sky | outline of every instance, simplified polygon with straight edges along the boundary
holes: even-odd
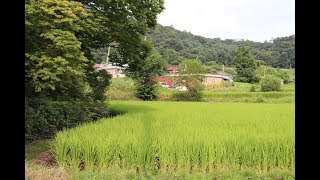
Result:
[[[273,38],[287,36],[295,34],[295,0],[165,0],[165,10],[157,16],[159,25],[172,26],[176,29],[189,32],[193,34],[209,38],[234,39],[239,40],[241,39],[259,42],[269,41]]]

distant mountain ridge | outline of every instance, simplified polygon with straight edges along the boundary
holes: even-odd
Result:
[[[212,61],[229,66],[233,65],[232,53],[233,49],[243,45],[248,45],[256,58],[256,59],[264,61],[270,66],[284,68],[295,68],[295,35],[284,37],[279,37],[267,42],[256,42],[248,40],[236,40],[230,39],[222,40],[219,38],[207,38],[184,31],[177,30],[170,26],[162,26],[159,23],[155,30],[147,35],[147,39],[153,42],[154,46],[171,65],[178,65],[184,57],[191,59],[196,58],[200,59],[205,64],[210,64]]]

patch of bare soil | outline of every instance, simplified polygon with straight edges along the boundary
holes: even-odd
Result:
[[[57,166],[57,163],[55,159],[53,154],[48,150],[43,152],[42,152],[36,155],[35,159],[34,157],[34,162],[39,165],[46,166]]]

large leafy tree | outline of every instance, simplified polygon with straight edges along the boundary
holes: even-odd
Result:
[[[127,72],[127,74],[131,76],[135,80],[137,87],[137,97],[143,100],[154,100],[158,97],[157,96],[156,92],[158,83],[155,78],[164,74],[166,69],[166,63],[160,53],[154,49],[149,53],[149,54],[147,58],[140,61],[138,65],[140,70],[139,71],[135,71],[129,68]]]
[[[148,43],[144,42],[143,36],[157,25],[156,17],[164,8],[164,4],[163,0],[138,0],[140,1],[132,0],[107,0],[103,1],[97,0],[82,0],[83,4],[85,4],[89,11],[99,18],[103,26],[100,30],[100,34],[96,40],[100,42],[100,45],[105,47],[110,45],[117,49],[117,56],[113,56],[112,61],[120,64],[128,64],[130,69],[139,71],[140,69],[136,65],[140,60],[146,58],[151,49]],[[112,43],[116,43],[116,46],[111,45]]]
[[[236,68],[237,74],[237,80],[241,82],[247,82],[251,83],[259,81],[258,80],[258,78],[256,76],[255,71],[258,66],[258,65],[257,61],[251,53],[249,47],[245,46],[235,49],[233,54],[234,62]]]
[[[116,44],[117,53],[117,57],[116,61],[121,64],[129,64],[129,68],[133,71],[137,71],[142,70],[139,61],[146,58],[151,48],[143,39],[142,37],[148,30],[156,25],[156,15],[163,10],[163,0],[153,1],[139,1],[109,0],[105,1],[93,0],[74,1],[64,0],[26,0],[26,76],[27,94],[47,94],[55,98],[63,96],[66,98],[84,98],[91,94],[102,92],[97,90],[99,81],[103,84],[107,84],[108,75],[105,73],[100,73],[94,72],[92,66],[93,64],[91,50],[107,47]],[[90,97],[101,97],[99,94]]]
[[[204,89],[204,85],[201,83],[203,82],[205,77],[204,74],[207,70],[200,60],[196,59],[185,59],[180,63],[178,68],[179,72],[178,81],[178,85],[181,85],[186,86],[187,90],[190,94],[198,94]]]
[[[92,75],[96,73],[91,69],[92,64],[86,55],[85,51],[91,45],[84,41],[94,34],[99,32],[97,28],[98,26],[98,21],[93,21],[93,14],[87,13],[80,2],[65,0],[26,0],[25,32],[26,82],[26,95],[31,97],[41,94],[52,99],[88,99],[90,94],[94,94],[88,80],[88,70]],[[106,73],[100,73],[100,80],[106,82],[111,77]]]

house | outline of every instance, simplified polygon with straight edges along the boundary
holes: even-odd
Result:
[[[164,77],[158,77],[160,78],[156,78],[154,79],[160,83],[167,85],[169,86],[167,87],[172,87],[172,80],[170,78]]]
[[[219,85],[226,81],[233,82],[233,80],[231,76],[222,75],[214,74],[205,74],[204,82],[202,82],[206,85]]]
[[[101,68],[105,66],[105,64],[94,64],[93,68],[94,66],[94,70],[95,69]]]
[[[232,75],[224,72],[217,72],[217,74],[203,74],[203,76],[205,76],[203,83],[203,84],[208,85],[220,85],[224,82],[228,81],[229,82],[233,82],[233,80]],[[179,76],[178,71],[178,67],[176,66],[172,66],[168,68],[167,69],[167,74],[165,77],[155,78],[157,81],[165,87],[175,88],[177,82],[174,80],[176,79],[175,77]]]
[[[172,66],[168,68],[167,69],[167,73],[170,74],[176,74],[178,71],[178,67],[176,66]]]
[[[125,76],[124,72],[125,68],[118,66],[114,66],[111,64],[106,65],[104,64],[95,64],[94,67],[96,70],[103,70],[101,69],[105,70],[112,75],[112,78],[125,77]]]
[[[124,70],[125,68],[119,66],[115,66],[111,65],[110,66],[108,65],[106,69],[108,73],[109,72],[112,76],[114,78],[121,77],[125,77]]]

